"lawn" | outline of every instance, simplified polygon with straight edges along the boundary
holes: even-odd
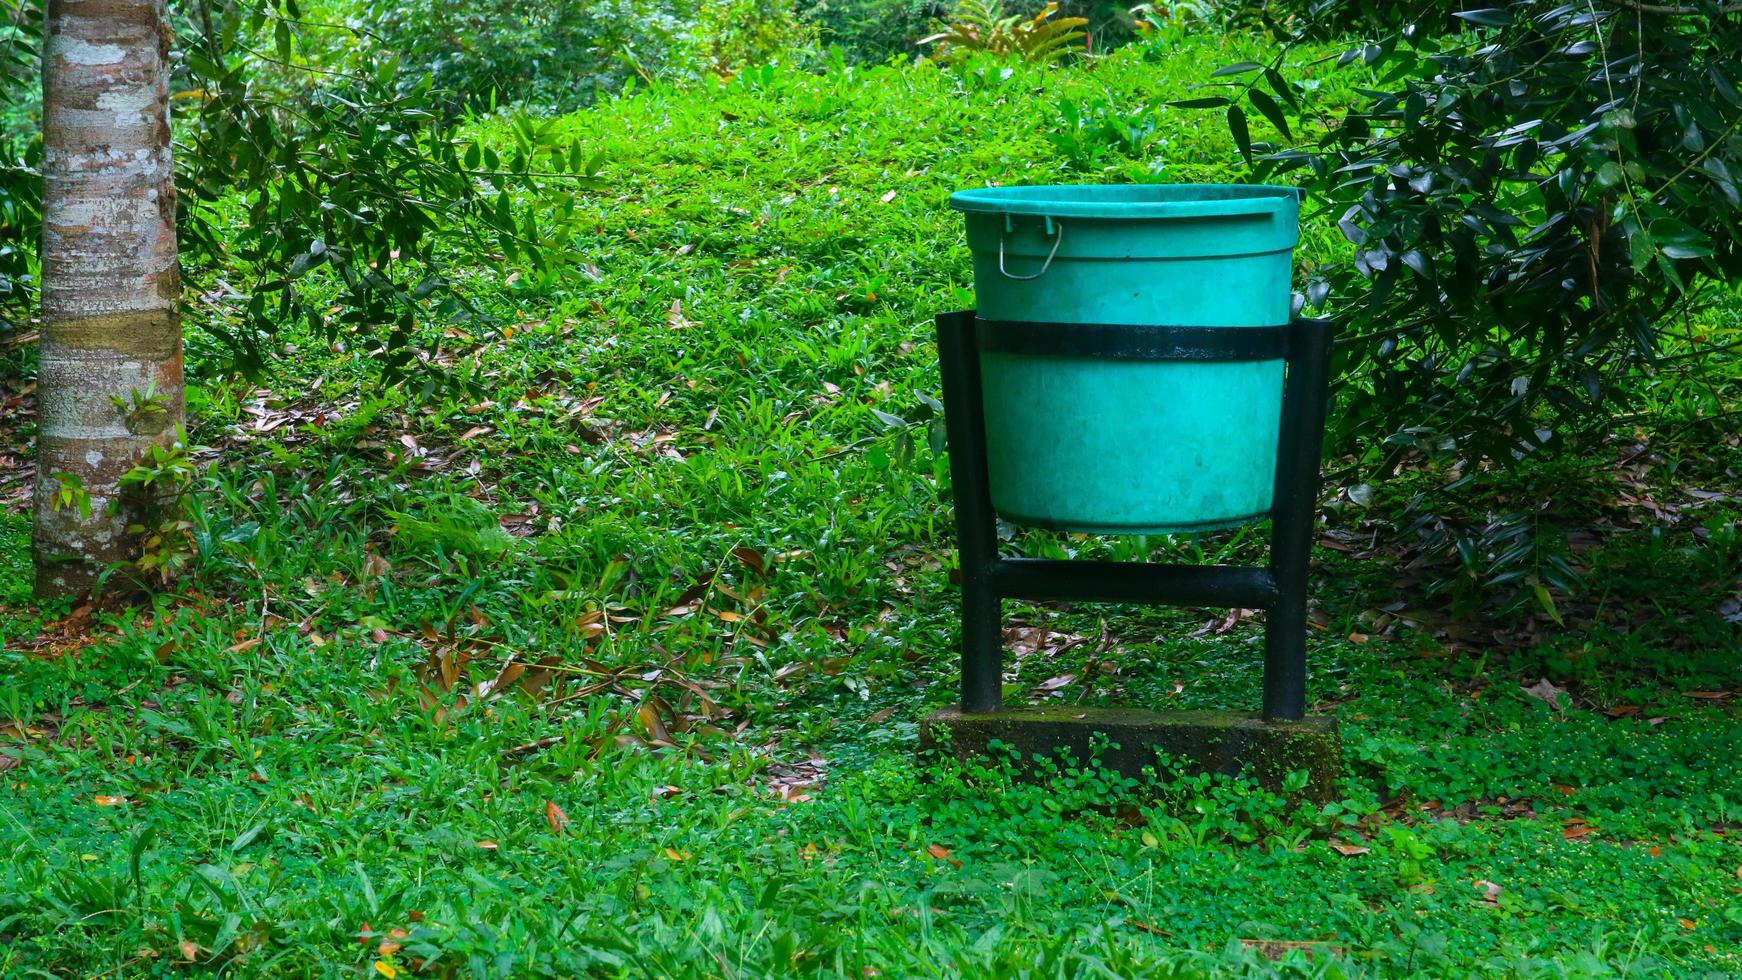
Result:
[[[427,366],[399,389],[373,383],[368,343],[287,332],[264,385],[222,379],[212,343],[193,336],[192,437],[210,449],[194,516],[199,555],[181,586],[128,615],[28,604],[26,506],[14,496],[0,522],[0,848],[0,975],[483,976],[593,975],[1730,976],[1742,971],[1741,440],[1702,418],[1736,410],[1742,358],[1688,359],[1638,381],[1638,410],[1653,422],[1551,466],[1479,476],[1470,508],[1551,500],[1541,519],[1578,524],[1570,556],[1586,587],[1560,602],[1471,606],[1459,568],[1409,550],[1410,500],[1446,478],[1429,468],[1366,488],[1329,481],[1310,648],[1314,708],[1340,719],[1347,772],[1339,803],[1300,808],[1245,781],[1162,771],[1136,786],[1076,759],[1039,784],[917,753],[917,720],[954,699],[955,590],[947,470],[932,436],[938,381],[929,317],[973,303],[967,255],[947,193],[990,182],[1237,179],[1236,154],[1218,116],[1153,106],[1251,50],[1242,40],[1205,41],[1050,71],[1014,65],[751,70],[720,87],[642,90],[554,123],[604,156],[608,191],[584,191],[546,220],[573,231],[570,261],[542,274],[487,253],[459,255],[482,315],[426,327]],[[1009,699],[1248,709],[1257,703],[1261,629],[1224,611],[1011,605]],[[1006,545],[1031,554],[1201,559],[1254,552],[1251,538],[1117,540],[1023,533]],[[1303,264],[1337,255],[1335,217],[1309,213]],[[1148,123],[1152,138],[1071,140],[1071,132]],[[1742,336],[1734,309],[1699,323],[1706,336]]]

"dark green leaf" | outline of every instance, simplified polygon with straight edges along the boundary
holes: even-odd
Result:
[[[1480,26],[1493,27],[1503,27],[1511,25],[1514,21],[1514,16],[1511,10],[1503,8],[1485,8],[1481,9],[1456,12],[1454,16]]]
[[[1258,111],[1280,131],[1285,138],[1293,139],[1284,111],[1280,105],[1264,91],[1255,88],[1248,91],[1248,97],[1254,109]]]
[[[1231,100],[1225,97],[1217,96],[1182,100],[1169,101],[1167,105],[1179,108],[1194,109],[1201,109],[1220,108],[1231,104]]]
[[[1250,136],[1247,121],[1244,113],[1238,106],[1229,104],[1226,115],[1228,127],[1242,156],[1249,165],[1253,160]]]

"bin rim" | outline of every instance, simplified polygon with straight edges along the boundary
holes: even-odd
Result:
[[[1283,185],[1178,183],[1174,184],[1074,184],[1018,185],[977,188],[955,192],[949,198],[950,207],[961,212],[1107,220],[1147,221],[1183,218],[1241,217],[1279,214],[1295,210],[1305,193],[1299,188]]]

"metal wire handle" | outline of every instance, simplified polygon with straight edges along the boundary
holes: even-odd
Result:
[[[1037,279],[1046,273],[1062,242],[1063,230],[1062,222],[1058,222],[1054,219],[1048,219],[1048,223],[1054,227],[1055,237],[1051,249],[1039,271],[1031,275],[1017,275],[1009,273],[1005,266],[1005,234],[1000,234],[998,259],[1000,273],[1009,279],[1017,281],[1029,281]]]

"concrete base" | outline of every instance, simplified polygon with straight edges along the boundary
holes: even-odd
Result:
[[[1037,754],[1053,759],[1062,748],[1078,763],[1089,759],[1092,737],[1103,733],[1111,743],[1099,756],[1102,766],[1130,777],[1140,777],[1144,768],[1155,764],[1157,751],[1194,764],[1206,771],[1233,775],[1248,765],[1261,785],[1279,793],[1289,772],[1303,770],[1309,775],[1303,797],[1318,804],[1335,798],[1341,773],[1340,739],[1334,718],[1314,715],[1298,722],[1266,722],[1254,714],[1219,711],[1156,712],[1136,709],[1040,706],[971,714],[949,707],[926,716],[921,725],[921,749],[948,747],[957,758],[987,755],[989,743],[996,740],[1012,747],[1027,761]]]

